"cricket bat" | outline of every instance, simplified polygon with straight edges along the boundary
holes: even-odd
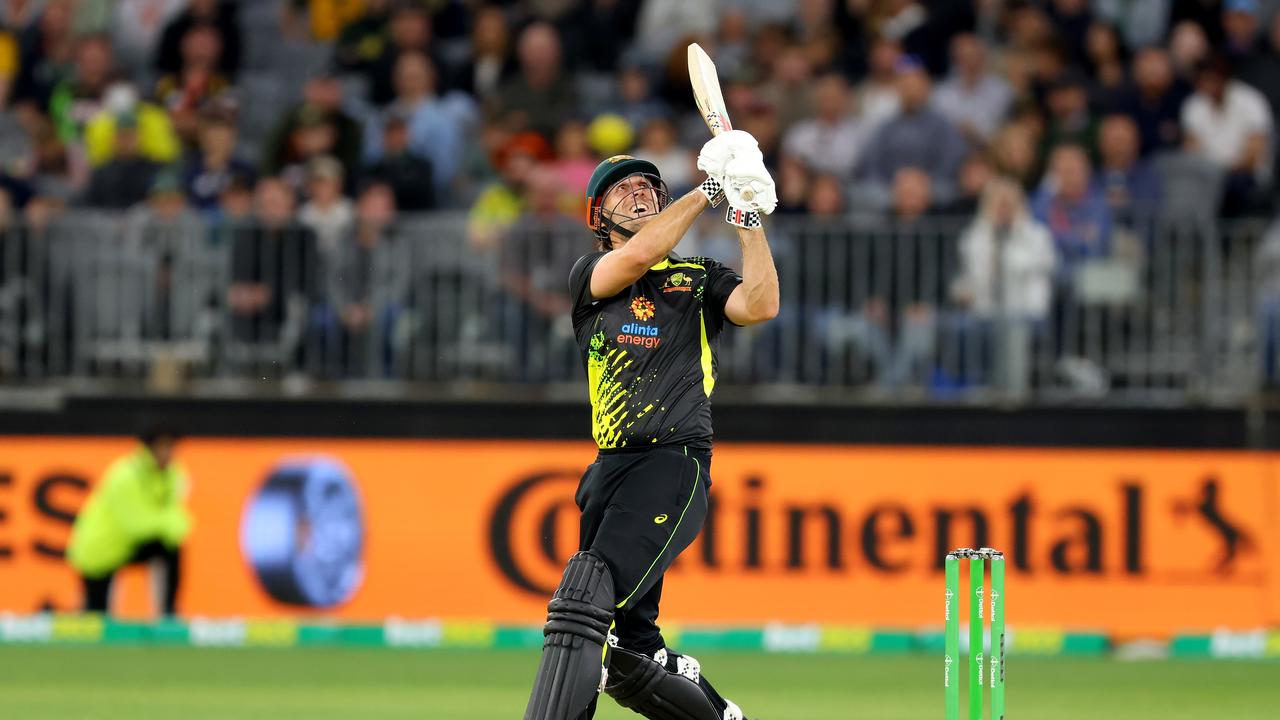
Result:
[[[712,135],[716,136],[733,129],[730,121],[722,94],[716,67],[705,51],[696,43],[691,43],[688,47],[688,68],[691,85],[696,105]],[[742,199],[749,201],[753,199],[753,191],[747,190],[742,193]]]

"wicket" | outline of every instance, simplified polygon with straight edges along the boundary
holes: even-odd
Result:
[[[1005,705],[1005,601],[1004,593],[1005,567],[1003,552],[990,548],[973,549],[962,548],[947,554],[944,566],[946,585],[945,603],[944,684],[946,720],[960,720],[960,684],[953,674],[959,659],[960,624],[959,620],[960,560],[969,560],[969,592],[969,720],[982,720],[984,708],[984,686],[989,684],[991,720],[1003,720]],[[990,589],[990,653],[985,670],[988,682],[984,684],[984,635],[983,631],[986,565],[989,560],[991,568]]]

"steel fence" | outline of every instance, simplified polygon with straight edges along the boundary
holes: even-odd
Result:
[[[5,384],[139,382],[173,389],[185,381],[300,378],[320,382],[370,381],[478,387],[575,386],[584,378],[569,319],[565,276],[574,259],[591,249],[589,235],[573,219],[528,217],[501,233],[479,232],[464,214],[404,217],[387,227],[319,229],[187,216],[163,218],[142,209],[123,214],[70,213],[39,225],[9,224],[0,229],[0,377]],[[878,218],[777,217],[767,224],[782,286],[782,313],[770,324],[727,330],[720,349],[721,388],[760,396],[907,401],[1023,402],[1095,399],[1142,405],[1240,401],[1274,381],[1280,325],[1280,238],[1268,236],[1266,220],[1200,221],[1147,218],[1114,229],[1106,254],[1029,258],[1018,232],[985,230],[969,218],[932,218],[906,223]],[[686,237],[677,252],[710,255],[736,266],[739,248],[729,229],[708,215]]]

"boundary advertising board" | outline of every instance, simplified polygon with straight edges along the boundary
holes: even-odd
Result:
[[[701,538],[680,558],[664,589],[664,616],[683,624],[758,624],[774,622],[916,628],[939,622],[942,553],[953,546],[992,545],[1009,554],[1010,624],[1096,629],[1120,637],[1280,625],[1280,454],[1233,451],[1105,450],[722,444],[715,449],[713,504]],[[184,584],[178,607],[190,616],[325,619],[361,622],[400,616],[536,624],[577,537],[573,489],[595,450],[590,443],[559,441],[378,440],[191,438],[179,447],[179,458],[193,476],[190,503],[197,525],[184,551]],[[80,603],[79,581],[62,558],[73,517],[108,462],[131,449],[129,439],[90,437],[8,437],[0,439],[0,611],[72,610]],[[123,617],[147,617],[153,607],[143,573],[132,568],[122,573],[115,604]]]

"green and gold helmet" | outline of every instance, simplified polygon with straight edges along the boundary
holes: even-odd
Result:
[[[659,212],[669,204],[669,196],[665,185],[656,166],[651,162],[626,155],[615,155],[601,162],[593,172],[589,180],[586,191],[587,223],[588,227],[593,230],[597,238],[607,241],[611,231],[616,230],[628,234],[626,230],[610,220],[603,203],[610,189],[616,184],[634,175],[640,175],[648,179],[655,189],[659,205],[654,209],[654,213]]]

